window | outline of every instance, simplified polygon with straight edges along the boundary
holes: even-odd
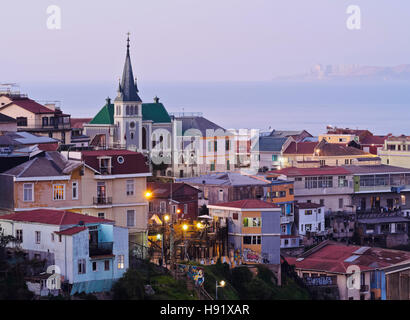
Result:
[[[161,201],[160,204],[160,211],[161,213],[165,213],[166,209],[166,203],[165,201]]]
[[[252,236],[252,244],[261,244],[261,236]]]
[[[117,161],[119,164],[123,164],[124,162],[124,157],[123,156],[119,156],[117,157]]]
[[[42,120],[42,126],[48,126],[48,117],[43,117]]]
[[[27,117],[18,117],[16,118],[17,124],[17,126],[27,126]]]
[[[301,177],[297,177],[296,179],[295,177],[295,181],[300,182],[302,181],[302,178]]]
[[[281,225],[281,232],[282,234],[286,234],[286,225]]]
[[[348,187],[348,181],[346,177],[347,176],[339,176],[338,179],[338,187]]]
[[[314,211],[310,210],[305,210],[305,215],[312,215],[312,212]]]
[[[210,164],[210,171],[215,171],[215,160],[214,162]]]
[[[286,197],[286,191],[279,191],[279,197]]]
[[[343,198],[339,198],[339,208],[342,209],[343,207]]]
[[[135,211],[133,210],[127,210],[127,226],[130,227],[134,227],[135,225]]]
[[[184,204],[184,212],[182,213],[187,214],[188,212],[188,204]]]
[[[103,219],[105,219],[105,213],[103,212],[99,212],[98,214],[98,218]]]
[[[62,235],[59,235],[59,242],[62,242]]]
[[[401,203],[402,205],[406,205],[406,196],[405,195],[401,195]]]
[[[64,200],[65,198],[65,185],[59,184],[57,185],[53,185],[53,200]]]
[[[17,229],[16,232],[16,237],[17,241],[22,242],[23,240],[23,230],[21,229]]]
[[[97,271],[97,262],[95,261],[93,262],[92,263],[92,271],[95,271],[93,272]]]
[[[78,183],[77,181],[73,181],[72,184],[72,199],[76,200],[77,198],[78,200]]]
[[[23,185],[23,201],[26,202],[30,202],[34,201],[34,184],[32,183],[27,183]]]
[[[223,201],[223,199],[224,193],[222,189],[220,189],[218,193],[218,199],[219,201]]]
[[[305,227],[305,231],[308,231],[306,232],[311,231],[312,227],[312,224],[306,224]]]
[[[230,170],[230,162],[231,161],[227,160],[226,165],[226,169],[229,170]]]
[[[134,195],[134,180],[127,180],[126,183],[126,190],[127,196]]]
[[[208,144],[208,152],[212,152],[212,141],[209,141]]]
[[[278,160],[278,156],[276,155],[272,155],[272,161],[275,162]]]
[[[333,181],[332,176],[327,176],[321,177],[306,177],[305,180],[305,188],[309,189],[316,188],[332,188],[333,186]]]
[[[79,259],[78,262],[78,274],[85,274],[86,272],[86,263],[85,259]]]
[[[39,231],[35,231],[35,240],[36,244],[40,244],[41,240],[41,232]]]
[[[345,165],[348,165],[349,163],[349,159],[345,159]]]
[[[54,242],[55,238],[55,237],[54,233],[51,233],[51,241]]]
[[[105,271],[109,271],[110,269],[110,261],[108,260],[104,260],[104,269]]]
[[[225,150],[228,151],[230,150],[230,142],[228,138],[225,140]]]
[[[214,152],[217,152],[217,140],[215,140],[214,143]]]
[[[294,194],[294,189],[292,188],[289,189],[289,194],[292,195]]]
[[[124,269],[125,266],[124,261],[124,255],[119,255],[118,258],[118,269]]]
[[[253,218],[244,218],[243,221],[243,226],[246,227],[260,227],[261,225],[261,219],[257,217]]]
[[[232,215],[233,220],[238,220],[238,213],[233,213],[233,217]]]
[[[320,166],[325,166],[325,160],[320,160]]]
[[[320,199],[320,205],[323,206],[324,206],[324,199]]]
[[[251,244],[252,241],[250,236],[244,236],[243,239],[243,244]]]

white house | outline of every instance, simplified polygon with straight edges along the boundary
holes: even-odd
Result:
[[[9,247],[19,247],[28,253],[28,258],[46,260],[46,272],[51,274],[53,270],[60,279],[62,284],[67,284],[72,294],[81,293],[101,292],[110,290],[114,281],[122,276],[129,266],[128,249],[128,229],[115,226],[113,221],[71,212],[56,210],[40,209],[30,211],[18,212],[0,217],[0,231],[7,235],[11,235],[18,239],[18,244],[10,243]]]
[[[304,235],[308,232],[315,233],[320,233],[325,231],[325,208],[323,205],[314,203],[306,202],[298,202],[295,207],[296,207],[296,211],[298,224],[298,229],[299,235]]]

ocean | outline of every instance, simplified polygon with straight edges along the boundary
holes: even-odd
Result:
[[[152,102],[154,96],[158,96],[169,112],[201,112],[207,118],[225,128],[255,128],[265,130],[269,128],[294,130],[305,129],[314,135],[325,132],[327,125],[343,127],[366,129],[380,135],[390,133],[397,135],[404,134],[410,135],[410,83],[402,82],[360,83],[337,83],[255,82],[189,83],[176,82],[172,83],[139,81],[140,96],[144,102]],[[21,83],[20,90],[36,100],[60,100],[62,110],[74,117],[93,117],[105,103],[106,97],[115,98],[117,83],[115,81],[96,83]]]

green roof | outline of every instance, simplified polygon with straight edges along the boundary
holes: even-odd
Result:
[[[171,119],[163,104],[161,103],[143,103],[142,106],[142,110],[143,120],[151,120],[155,123],[170,123]]]
[[[142,110],[143,120],[150,120],[156,123],[170,123],[171,119],[163,104],[161,103],[142,103]],[[102,108],[97,114],[90,122],[90,124],[114,124],[114,104],[106,103]]]
[[[90,122],[90,124],[114,124],[114,104],[107,103],[97,114]]]

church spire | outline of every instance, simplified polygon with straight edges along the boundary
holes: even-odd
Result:
[[[134,82],[133,70],[132,69],[130,54],[129,47],[130,49],[130,41],[129,37],[130,33],[127,33],[127,49],[125,62],[123,72],[122,78],[119,87],[119,94],[115,101],[119,101],[142,102],[138,95],[138,91],[136,81]]]

